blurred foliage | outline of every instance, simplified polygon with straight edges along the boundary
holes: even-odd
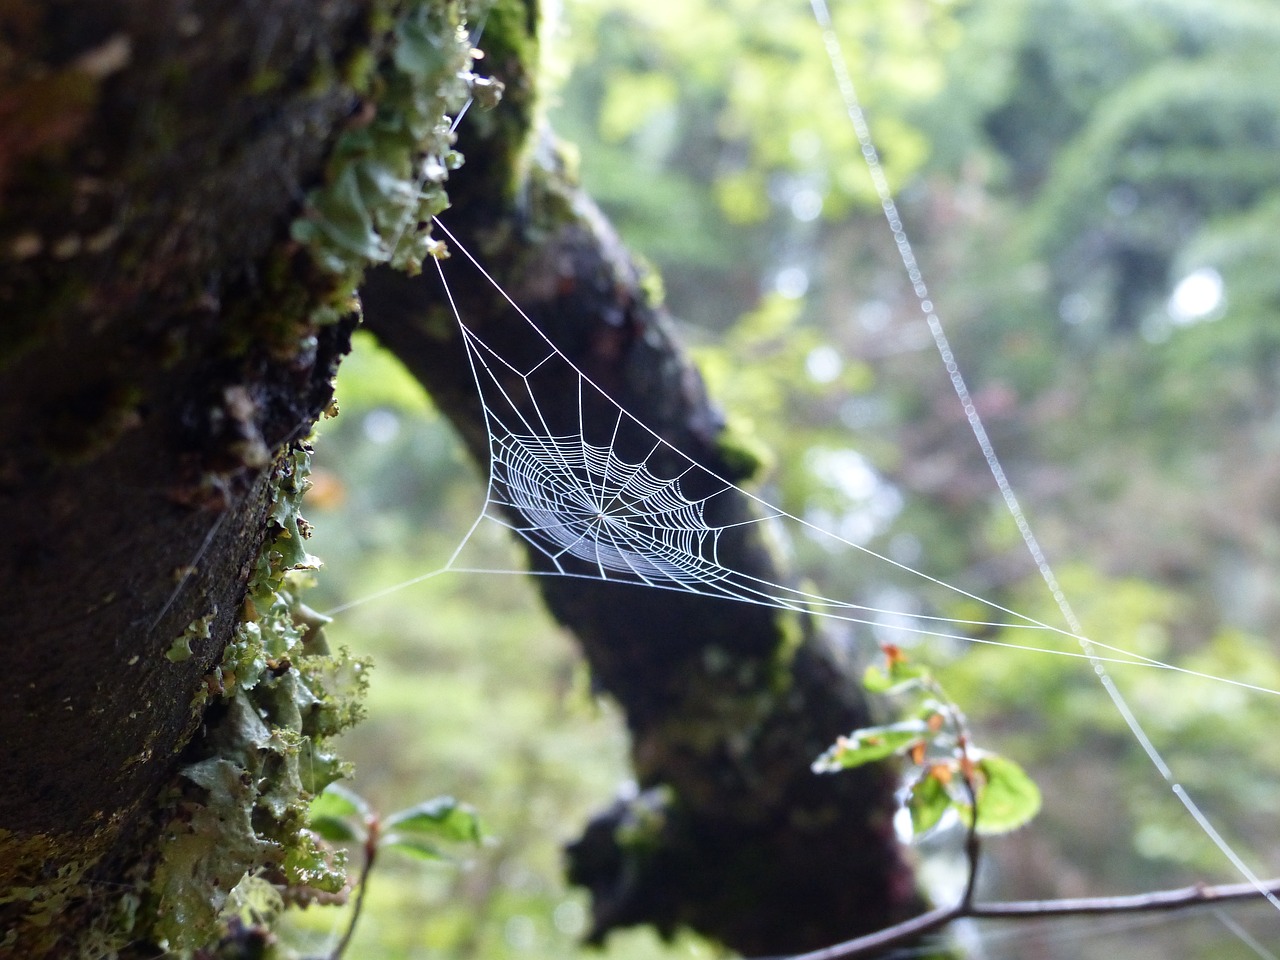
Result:
[[[567,30],[558,53],[572,70],[553,117],[556,130],[589,158],[580,166],[584,185],[639,249],[648,252],[694,319],[722,328],[747,309],[789,244],[797,221],[789,212],[794,205],[811,221],[824,207],[832,216],[874,197],[835,85],[809,5],[785,0],[695,0],[691,2],[622,0],[608,3],[572,2],[566,5]],[[898,185],[918,170],[929,149],[920,131],[903,119],[903,107],[937,95],[943,81],[941,52],[958,44],[960,34],[946,2],[873,0],[842,9],[839,24],[868,102],[886,107],[878,129],[887,174]]]
[[[1280,590],[1280,98],[1280,9],[1270,0],[874,1],[832,8],[913,242],[977,405],[1017,492],[1091,637],[1204,674],[1279,688]],[[1059,621],[957,405],[872,194],[815,26],[803,1],[570,3],[552,70],[565,77],[552,122],[581,149],[581,176],[631,243],[654,262],[736,435],[775,452],[756,492],[820,527],[1048,624]],[[460,867],[393,864],[371,880],[369,914],[351,955],[385,957],[575,957],[587,904],[560,879],[557,849],[625,778],[625,735],[609,704],[596,701],[567,640],[551,625],[520,578],[448,574],[339,614],[331,634],[377,660],[366,725],[348,738],[360,792],[390,810],[445,791],[478,806],[493,840]],[[930,663],[980,736],[1025,766],[1041,787],[1045,807],[1033,827],[993,842],[984,880],[992,895],[1039,896],[1127,891],[1234,875],[1156,775],[1084,660],[932,641],[911,654]],[[313,511],[329,607],[441,567],[479,512],[483,488],[405,376],[365,342],[342,370],[342,415],[322,437]],[[1192,674],[1114,665],[1110,670],[1181,780],[1253,864],[1280,863],[1274,817],[1280,750],[1268,732],[1275,698]],[[991,932],[986,956],[1216,958],[1254,955],[1204,914],[1112,934],[1095,924]],[[835,553],[800,533],[790,543],[795,570],[826,594],[890,610],[982,620],[992,613],[867,554]],[[639,931],[609,940],[608,959],[715,955],[692,939],[665,947]],[[513,567],[509,545],[478,538],[466,566]],[[896,632],[835,625],[832,634],[858,652]],[[981,639],[1020,642],[996,629]]]

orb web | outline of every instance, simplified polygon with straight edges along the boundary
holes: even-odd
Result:
[[[494,438],[491,448],[492,483],[500,504],[514,510],[524,521],[511,527],[562,569],[561,559],[570,555],[594,565],[602,579],[614,574],[631,575],[650,585],[666,583],[690,589],[724,578],[728,574],[715,557],[719,532],[707,525],[701,501],[685,498],[678,477],[667,480],[652,475],[644,464],[621,461],[611,449],[587,442],[581,437],[547,437],[508,434]]]

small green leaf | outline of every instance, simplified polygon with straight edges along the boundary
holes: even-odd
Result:
[[[334,782],[313,800],[309,808],[309,828],[326,840],[337,842],[364,842],[367,838],[366,822],[370,814],[370,808],[366,801],[352,790]]]
[[[869,693],[886,693],[893,688],[893,683],[885,673],[879,667],[872,665],[867,668],[863,677],[863,686]]]
[[[397,834],[386,834],[379,842],[379,849],[399,851],[419,859],[430,860],[442,860],[447,859],[446,855],[437,847],[420,837]]]
[[[887,673],[878,666],[872,665],[864,673],[862,682],[865,689],[872,693],[882,693],[901,692],[919,684],[920,680],[928,675],[926,669],[901,660],[895,660],[891,662]]]
[[[913,664],[904,657],[891,658],[888,675],[889,679],[895,686],[905,686],[915,681],[927,678],[929,673],[926,667]]]
[[[330,817],[319,817],[310,819],[309,828],[326,841],[345,843],[362,843],[366,839],[365,832],[352,821]]]
[[[407,834],[446,840],[478,843],[481,838],[479,820],[473,808],[448,796],[441,796],[390,815],[383,821],[387,837],[384,843],[391,843],[393,835],[398,843],[403,839],[400,835]]]
[[[926,833],[938,824],[953,802],[945,784],[931,771],[926,771],[910,788],[909,797],[906,805],[911,817],[913,833],[917,838]]]
[[[812,768],[815,772],[828,773],[859,766],[886,758],[896,753],[904,752],[928,733],[926,725],[920,720],[910,720],[889,725],[858,729],[846,737],[842,737],[813,763]]]
[[[982,834],[1000,834],[1019,828],[1035,817],[1041,807],[1041,794],[1035,783],[1015,762],[994,754],[985,754],[975,763],[982,780],[978,793],[978,832]]]
[[[356,815],[362,818],[367,818],[371,811],[367,801],[348,787],[338,783],[332,783],[311,802],[309,810],[310,816],[346,817]]]

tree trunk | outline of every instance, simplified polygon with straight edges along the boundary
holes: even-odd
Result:
[[[622,704],[633,738],[633,757],[641,792],[602,814],[569,851],[571,877],[594,893],[595,939],[620,926],[649,922],[668,933],[685,924],[742,952],[772,954],[816,948],[903,919],[924,907],[892,828],[896,770],[884,765],[837,777],[816,777],[808,765],[837,735],[869,723],[869,710],[854,679],[808,616],[679,591],[657,590],[576,577],[542,576],[537,581],[550,610],[579,638],[597,683]],[[519,2],[505,0],[491,12],[484,36],[486,62],[507,87],[500,106],[463,127],[461,149],[470,160],[450,183],[452,209],[441,218],[564,355],[595,384],[669,443],[718,476],[742,481],[748,471],[689,361],[675,344],[666,310],[647,293],[644,277],[599,213],[559,166],[555,142],[537,131],[530,51],[534,39]],[[524,386],[513,375],[507,388],[525,420],[553,434],[578,430],[629,464],[648,462],[658,476],[674,476],[684,465],[654,450],[653,436],[619,426],[618,408],[589,389],[566,363],[540,362],[549,352],[500,295],[454,251],[447,268],[455,301],[469,329],[519,372],[536,368],[537,407],[516,398]],[[490,467],[491,438],[462,339],[437,278],[375,271],[361,288],[366,324],[426,386],[481,466]],[[747,496],[718,497],[712,522],[736,529],[719,540],[718,556],[725,565],[770,583],[784,578],[755,525],[732,527],[756,516]],[[527,550],[533,571],[554,571],[546,550]],[[559,564],[589,577],[596,568],[565,554]],[[687,477],[681,492],[694,501],[704,494]],[[513,526],[534,522],[511,509]]]
[[[394,18],[423,5],[372,0],[233,2],[14,0],[0,6],[0,635],[5,638],[5,694],[0,699],[0,954],[16,957],[103,956],[199,946],[216,936],[208,920],[247,870],[284,869],[287,857],[319,853],[296,847],[306,796],[321,783],[298,778],[299,755],[335,776],[338,769],[316,750],[323,735],[351,718],[351,707],[326,696],[342,684],[340,661],[322,656],[314,633],[292,623],[285,571],[306,561],[296,509],[305,470],[304,438],[331,398],[331,378],[356,321],[340,315],[354,278],[329,269],[289,235],[304,193],[332,172],[331,154],[384,60]],[[440,50],[458,46],[455,12],[441,15]],[[458,59],[449,54],[441,68],[456,76]]]

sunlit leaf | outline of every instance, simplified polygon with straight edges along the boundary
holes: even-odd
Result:
[[[894,685],[886,673],[877,666],[872,665],[867,668],[863,677],[863,685],[866,690],[872,693],[885,693],[891,690]]]
[[[978,791],[978,832],[984,834],[999,834],[1019,828],[1035,817],[1041,807],[1041,795],[1037,786],[1017,763],[1000,756],[987,754],[976,761],[976,767],[982,782]]]
[[[886,758],[896,753],[904,752],[928,733],[924,721],[910,720],[890,725],[864,728],[855,731],[847,737],[842,737],[813,763],[812,769],[819,773],[833,772],[858,766]]]
[[[386,834],[385,845],[402,842],[404,835],[452,841],[479,842],[481,835],[479,820],[473,808],[448,796],[441,796],[392,814],[384,820]]]
[[[925,668],[902,662],[892,662],[887,673],[878,666],[872,665],[865,671],[862,682],[865,689],[873,693],[901,692],[917,684],[927,673]]]

